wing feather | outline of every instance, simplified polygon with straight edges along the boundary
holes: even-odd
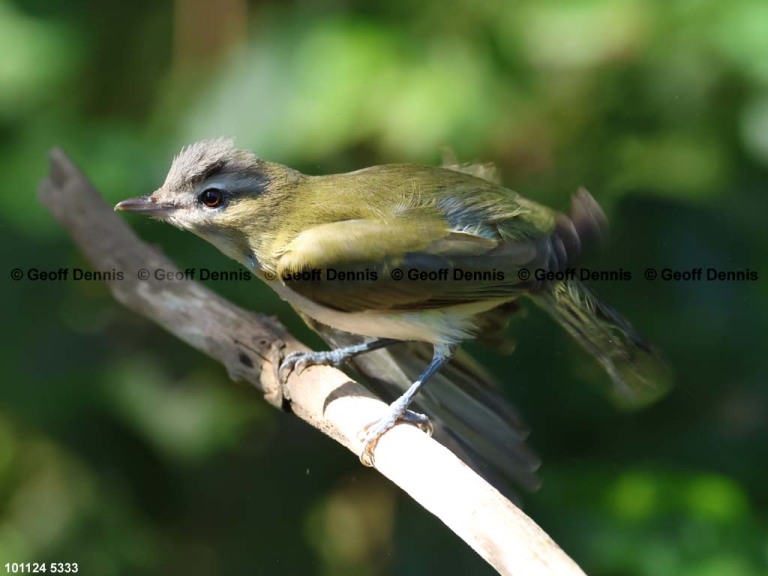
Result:
[[[546,238],[519,240],[492,239],[465,232],[453,232],[440,220],[415,222],[406,218],[395,218],[390,220],[350,220],[317,226],[298,235],[287,247],[277,266],[278,277],[293,290],[327,307],[346,312],[370,310],[402,310],[442,307],[495,298],[513,298],[531,286],[530,282],[521,282],[517,274],[520,268],[533,265],[544,265],[548,257]]]

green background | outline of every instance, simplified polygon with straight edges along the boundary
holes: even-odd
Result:
[[[529,442],[543,458],[541,491],[523,496],[526,510],[590,575],[752,575],[768,573],[768,380],[766,368],[768,313],[768,4],[763,0],[422,1],[378,0],[362,3],[263,0],[101,2],[81,0],[0,0],[0,288],[3,337],[0,356],[0,562],[77,561],[83,574],[491,574],[491,569],[435,519],[349,453],[296,419],[272,409],[248,386],[232,384],[221,367],[118,305],[100,283],[12,281],[11,269],[88,267],[70,240],[36,200],[35,189],[47,171],[47,151],[58,144],[86,171],[110,203],[154,190],[162,181],[174,153],[195,139],[225,135],[262,156],[317,175],[389,162],[439,163],[445,147],[462,159],[496,162],[507,185],[536,200],[562,210],[577,187],[585,184],[606,209],[612,225],[612,242],[586,262],[590,267],[631,270],[633,281],[591,285],[659,346],[676,375],[675,390],[656,405],[635,413],[617,412],[602,393],[608,382],[592,360],[538,309],[510,327],[519,344],[512,358],[476,352],[499,377],[533,431]],[[180,266],[232,270],[236,266],[200,239],[160,224],[126,216],[142,237],[161,246]],[[307,344],[321,345],[267,288],[253,281],[209,283],[212,288],[251,310],[277,315]],[[760,279],[750,282],[649,282],[642,275],[647,268],[757,270]]]

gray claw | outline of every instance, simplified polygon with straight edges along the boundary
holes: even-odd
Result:
[[[416,426],[431,437],[433,433],[433,426],[430,420],[426,415],[409,410],[408,410],[399,418],[399,422],[410,424]]]
[[[390,408],[390,412],[381,419],[365,427],[361,432],[359,436],[363,443],[363,449],[360,455],[360,460],[363,465],[370,467],[375,467],[374,455],[374,451],[379,440],[385,433],[399,423],[412,424],[431,436],[433,432],[433,425],[427,416],[410,410],[402,410],[396,402]]]
[[[309,367],[317,365],[335,366],[336,367],[340,366],[347,358],[343,350],[332,350],[321,352],[303,352],[299,351],[293,352],[287,355],[282,362],[278,372],[279,377],[285,382],[292,371],[296,371],[299,374]]]
[[[299,374],[308,367],[304,359],[306,353],[302,352],[292,352],[283,359],[278,370],[278,375],[281,381],[282,382],[286,382],[291,373],[295,371]]]

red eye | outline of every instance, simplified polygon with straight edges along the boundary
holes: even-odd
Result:
[[[218,189],[214,188],[210,188],[205,190],[199,195],[198,200],[206,206],[210,208],[215,208],[221,206],[224,200],[224,195],[222,191]]]

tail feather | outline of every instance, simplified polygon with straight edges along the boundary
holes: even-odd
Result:
[[[514,498],[513,484],[530,491],[537,489],[541,483],[535,472],[540,465],[539,457],[525,444],[528,431],[517,412],[502,395],[495,380],[467,354],[460,350],[448,365],[435,374],[414,401],[416,408],[429,416],[434,428],[434,437],[492,484]],[[432,357],[432,344],[419,342],[402,342],[384,349],[368,352],[350,361],[368,386],[384,399],[391,401],[400,396],[419,375]],[[336,330],[305,317],[305,321],[333,347],[348,346],[366,341],[365,337]]]
[[[424,411],[437,417],[446,429],[446,433],[474,456],[472,460],[478,463],[480,472],[494,468],[504,476],[527,490],[535,490],[541,484],[535,473],[540,465],[540,460],[526,444],[528,430],[518,413],[501,394],[497,382],[464,351],[458,351],[454,358],[422,391],[416,402]],[[391,347],[383,352],[398,365],[403,376],[402,384],[407,385],[416,379],[431,355],[431,345],[425,343],[409,342]],[[382,372],[369,369],[373,366],[367,365],[366,374],[377,374],[381,377]],[[364,363],[369,360],[362,356],[358,359]],[[387,380],[392,383],[393,377],[388,373]]]
[[[583,284],[576,279],[553,283],[533,296],[535,302],[553,316],[578,343],[593,355],[604,368],[614,383],[614,399],[620,406],[633,408],[651,403],[666,392],[671,384],[669,371],[652,346],[636,331],[632,325],[615,310],[601,301]]]

